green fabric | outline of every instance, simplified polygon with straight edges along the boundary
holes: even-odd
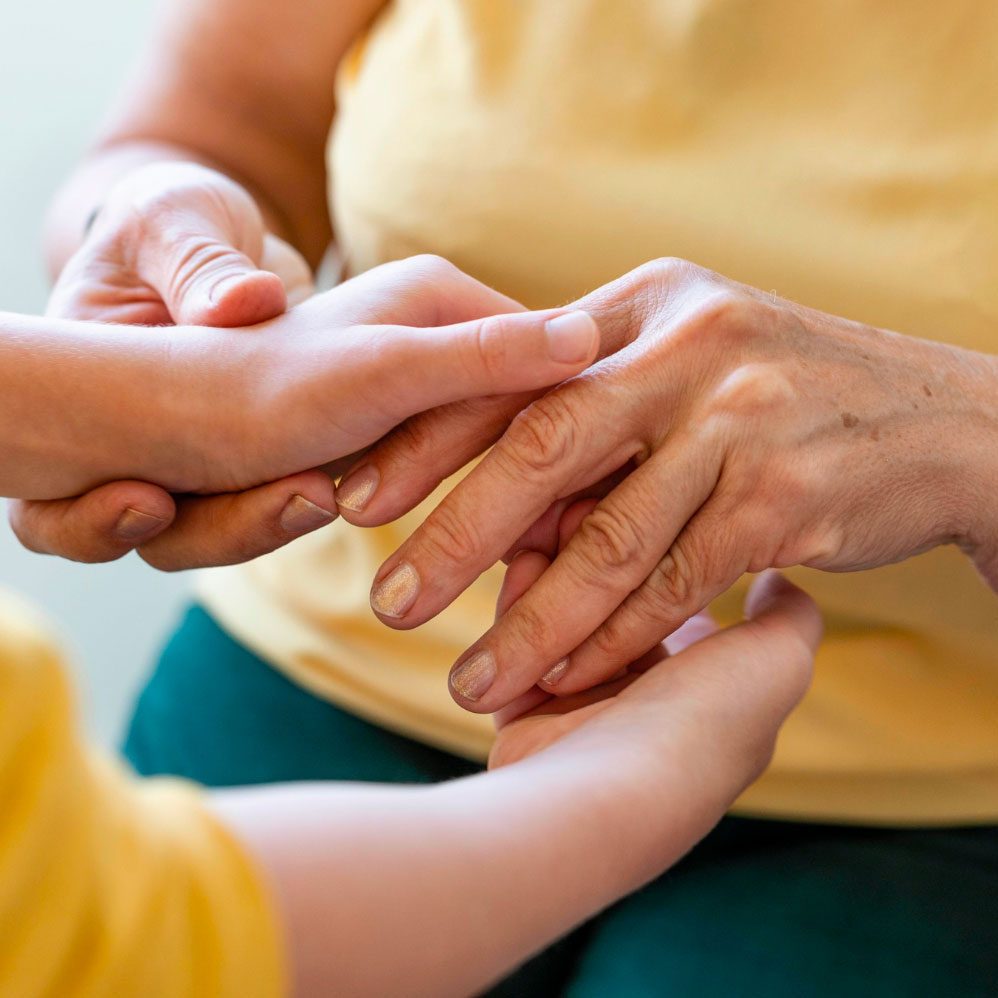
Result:
[[[876,830],[729,818],[676,868],[528,964],[492,993],[520,998],[565,994],[573,998],[638,998],[642,996],[834,998],[966,998],[998,996],[998,828]],[[224,633],[201,608],[192,607],[173,636],[138,703],[126,744],[126,755],[140,774],[176,774],[213,786],[314,779],[342,779],[385,782],[433,782],[474,772],[473,764],[373,726],[303,691]]]

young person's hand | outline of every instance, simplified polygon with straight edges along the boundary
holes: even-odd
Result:
[[[253,326],[282,314],[288,305],[306,300],[314,291],[311,270],[298,251],[267,228],[263,215],[249,192],[219,172],[191,162],[163,161],[134,168],[111,188],[77,252],[66,263],[50,297],[47,314],[52,317],[144,326],[183,324],[223,327]],[[9,509],[11,525],[26,547],[88,563],[112,560],[157,536],[161,550],[175,549],[183,532],[171,530],[179,509],[170,493],[147,481],[110,482],[83,496],[47,501],[13,501]],[[245,491],[201,547],[226,561],[228,552],[262,553],[328,521],[330,490],[322,475],[309,473]]]
[[[635,661],[621,668],[605,682],[573,695],[557,697],[540,685],[533,688],[494,714],[498,732],[490,757],[490,767],[506,766],[548,748],[574,732],[591,730],[595,722],[627,725],[638,724],[633,736],[663,739],[664,731],[660,719],[643,731],[639,725],[650,715],[642,701],[655,701],[667,691],[679,691],[697,672],[726,667],[736,670],[750,669],[753,659],[771,663],[776,672],[760,676],[755,696],[760,704],[768,701],[772,711],[761,711],[753,717],[754,726],[742,726],[740,732],[757,739],[738,756],[744,765],[745,786],[761,773],[772,754],[778,723],[805,692],[810,680],[813,652],[821,633],[820,617],[812,600],[774,572],[757,579],[746,601],[746,622],[721,632],[706,610],[687,621],[665,641]],[[544,553],[523,550],[511,560],[497,603],[497,621],[541,577],[551,561]],[[596,502],[585,500],[569,505],[556,526],[558,550],[563,549]],[[720,683],[705,702],[712,710],[745,708],[741,676],[736,684]],[[794,641],[804,638],[801,642],[793,653]],[[765,719],[774,721],[767,729]]]
[[[747,621],[720,632],[702,617],[684,626],[669,650],[650,656],[607,686],[557,701],[537,689],[503,712],[489,773],[422,788],[308,784],[222,793],[215,805],[236,836],[253,850],[278,899],[298,993],[386,994],[404,979],[412,995],[477,994],[532,954],[667,869],[705,836],[771,757],[779,728],[808,685],[822,623],[813,601],[774,572],[758,580],[747,601]],[[548,560],[540,554],[520,554],[510,566],[498,611],[506,611],[543,570]]]
[[[288,503],[285,485],[270,487],[275,503],[271,523],[290,516],[329,522],[335,508],[330,475],[310,470],[325,466],[335,476],[347,460],[413,414],[460,399],[533,390],[574,375],[592,361],[598,349],[598,330],[588,314],[563,310],[532,314],[438,258],[423,256],[379,267],[270,321],[249,328],[115,326],[40,319],[19,321],[27,330],[0,343],[5,377],[3,417],[9,454],[0,482],[10,495],[26,498],[64,498],[125,478],[150,482],[175,495],[216,495],[210,500],[182,499],[169,537],[142,545],[141,554],[158,567],[171,568],[245,560],[261,552],[249,521],[239,508],[245,490],[294,475],[302,485]],[[38,432],[17,434],[13,427],[34,426]],[[290,539],[288,533],[271,538],[271,547]]]
[[[47,314],[66,318],[149,326],[168,324],[231,327],[253,325],[274,317],[314,293],[311,271],[304,258],[288,243],[269,230],[259,206],[247,190],[218,171],[190,162],[161,162],[144,165],[124,175],[109,191],[106,199],[93,217],[81,246],[64,266],[50,297]]]

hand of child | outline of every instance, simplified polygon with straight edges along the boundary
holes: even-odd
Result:
[[[457,400],[533,390],[574,375],[592,361],[598,346],[598,329],[586,313],[529,313],[439,258],[424,256],[378,267],[265,323],[250,328],[156,327],[137,332],[133,327],[77,324],[56,337],[42,328],[25,369],[66,373],[72,392],[51,377],[45,391],[55,400],[50,423],[62,431],[30,492],[17,485],[10,495],[45,499],[77,494],[109,481],[134,479],[180,494],[170,529],[142,546],[139,553],[158,568],[176,568],[247,560],[333,518],[333,490],[328,474],[314,470],[355,454],[416,413]],[[83,498],[98,519],[114,506],[98,491]],[[9,414],[14,422],[37,410],[37,399],[25,399],[23,409]],[[22,519],[18,532],[32,547],[31,526]],[[269,505],[261,528],[255,518]]]

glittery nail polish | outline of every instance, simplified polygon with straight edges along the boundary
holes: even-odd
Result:
[[[396,618],[401,617],[414,603],[419,593],[420,582],[418,574],[412,566],[403,562],[373,588],[371,595],[371,606],[380,615]]]
[[[464,699],[471,701],[477,701],[490,689],[496,677],[496,666],[494,657],[490,651],[483,650],[476,653],[455,668],[451,673],[450,684],[453,690]]]

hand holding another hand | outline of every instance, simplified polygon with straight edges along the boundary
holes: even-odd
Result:
[[[998,489],[998,366],[993,358],[860,325],[792,304],[682,261],[660,261],[644,266],[574,304],[592,314],[600,325],[603,359],[531,404],[512,421],[501,440],[377,574],[371,605],[391,627],[412,628],[435,615],[488,566],[523,547],[556,554],[556,522],[568,504],[587,495],[600,500],[530,591],[457,663],[450,682],[457,702],[475,711],[494,712],[538,683],[565,696],[599,684],[642,655],[747,572],[797,565],[848,572],[899,560],[955,540],[998,582],[998,541],[989,499]],[[415,426],[377,446],[341,485],[343,515],[364,526],[393,519],[420,500],[468,454],[464,442],[494,434],[502,413],[484,413],[460,427],[445,411],[417,417]],[[352,483],[365,476],[378,482],[360,509],[351,508]]]
[[[666,823],[656,847],[665,849],[679,837],[693,841],[707,832],[741,792],[768,766],[780,726],[807,689],[822,628],[818,609],[808,596],[772,571],[756,581],[747,600],[745,622],[722,631],[704,614],[688,621],[670,639],[605,682],[586,691],[557,698],[536,686],[496,715],[498,734],[489,760],[492,768],[513,764],[541,752],[565,752],[565,765],[589,765],[590,754],[600,762],[593,769],[595,809],[599,807],[598,773],[606,774],[615,753],[620,772],[629,772],[642,791],[641,820],[654,825],[659,812]],[[541,553],[524,551],[510,565],[496,611],[499,620],[544,572],[549,560]],[[587,503],[567,509],[559,525],[560,547],[565,545],[585,515]]]
[[[365,448],[411,414],[457,399],[541,387],[581,369],[595,354],[596,331],[584,318],[577,361],[562,361],[548,351],[544,316],[488,318],[522,308],[435,257],[420,257],[379,268],[284,313],[288,304],[308,298],[313,290],[308,266],[289,245],[268,232],[250,195],[226,177],[194,164],[157,164],[131,173],[113,190],[80,250],[67,264],[51,298],[50,316],[139,326],[126,330],[154,348],[171,324],[179,324],[164,343],[162,364],[175,366],[170,417],[149,428],[152,440],[171,433],[199,468],[149,468],[148,477],[103,482],[79,497],[11,503],[11,525],[27,547],[86,561],[110,560],[136,547],[143,558],[160,569],[175,569],[248,560],[330,521],[336,513],[330,463]],[[571,353],[573,332],[562,323],[553,338]],[[188,412],[176,412],[184,398],[191,400]]]
[[[116,185],[92,221],[82,245],[64,267],[50,297],[46,314],[52,317],[141,326],[192,325],[223,327],[253,326],[282,314],[289,305],[307,299],[314,291],[310,267],[293,247],[267,230],[260,210],[248,192],[221,173],[193,163],[161,162],[135,169]],[[332,490],[322,474],[308,472],[221,500],[175,498],[157,485],[137,480],[110,482],[76,498],[10,502],[10,523],[21,541],[31,550],[86,562],[112,561],[138,546],[148,560],[167,568],[229,560],[239,552],[261,553],[332,519]],[[198,524],[209,518],[216,523],[211,535],[202,536]]]

